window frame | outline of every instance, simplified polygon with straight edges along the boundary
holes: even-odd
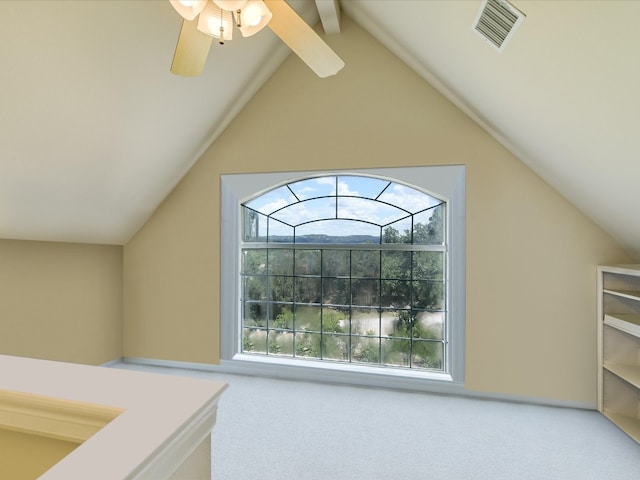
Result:
[[[220,336],[220,368],[230,372],[347,383],[371,386],[383,386],[454,393],[464,386],[465,312],[465,205],[466,171],[463,165],[432,166],[320,171],[306,171],[266,173],[228,174],[220,176],[221,205],[220,260],[221,275]],[[306,178],[333,175],[350,175],[371,176],[404,184],[445,200],[447,204],[445,225],[449,260],[446,265],[449,282],[446,301],[448,306],[446,357],[449,369],[447,373],[405,368],[382,368],[377,366],[353,365],[342,363],[305,361],[265,355],[243,354],[241,349],[242,335],[240,328],[240,255],[242,218],[241,203],[279,186]]]

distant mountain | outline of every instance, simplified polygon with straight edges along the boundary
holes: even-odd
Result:
[[[380,239],[378,236],[362,235],[331,236],[323,234],[308,234],[310,235],[296,236],[296,244],[380,244]],[[291,241],[291,237],[285,236],[271,236],[271,243],[285,243]]]

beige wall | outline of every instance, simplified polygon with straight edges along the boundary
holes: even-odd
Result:
[[[219,262],[220,216],[219,175],[229,173],[424,165],[463,164],[467,166],[467,331],[466,362],[467,387],[474,390],[595,403],[596,342],[595,266],[599,263],[631,260],[610,238],[518,160],[360,28],[347,19],[343,34],[328,39],[347,64],[337,77],[319,79],[292,54],[201,159],[124,250],[124,354],[128,356],[211,363],[218,361],[219,294],[220,280]]]
[[[122,247],[26,241],[0,240],[0,354],[12,355],[91,364],[100,364],[122,357]]]
[[[79,446],[77,443],[69,442],[38,435],[18,432],[0,428],[0,478],[9,480],[32,480],[40,476]]]

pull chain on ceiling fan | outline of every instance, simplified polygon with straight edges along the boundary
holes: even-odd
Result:
[[[183,22],[171,68],[172,73],[184,76],[196,76],[202,74],[213,38],[217,38],[220,44],[232,39],[234,27],[238,28],[244,37],[252,36],[268,25],[274,33],[298,55],[318,76],[323,77],[334,75],[344,67],[344,62],[284,0],[169,0],[171,4],[183,18]]]

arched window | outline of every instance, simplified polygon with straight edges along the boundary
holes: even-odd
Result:
[[[283,185],[243,203],[242,208],[243,225],[241,254],[242,352],[246,353],[386,366],[445,370],[446,316],[446,201],[394,181],[374,177],[350,175],[331,175],[304,179]]]
[[[232,372],[269,374],[322,379],[372,385],[405,382],[404,387],[454,392],[464,381],[464,315],[465,171],[463,166],[367,169],[347,172],[295,172],[225,175],[221,177],[222,222],[221,277],[221,366]],[[428,388],[429,380],[453,382],[447,387]]]

